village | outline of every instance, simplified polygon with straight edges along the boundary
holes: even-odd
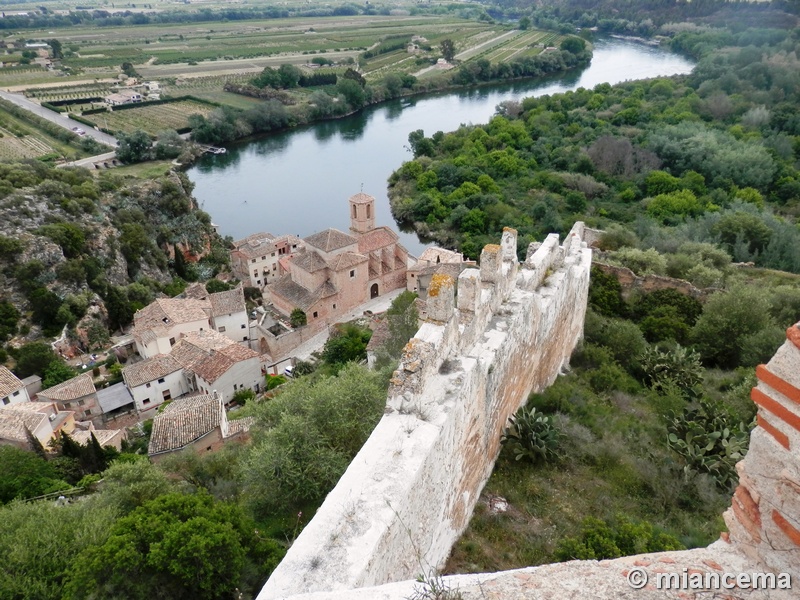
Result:
[[[200,453],[218,450],[228,441],[247,439],[252,418],[228,418],[228,409],[236,406],[236,393],[248,390],[258,395],[266,391],[265,377],[281,375],[292,378],[297,360],[312,360],[327,340],[332,325],[366,316],[376,333],[366,353],[372,362],[374,346],[385,336],[385,324],[378,316],[405,289],[417,295],[421,314],[432,278],[439,272],[457,279],[462,270],[476,265],[459,253],[430,246],[418,258],[410,255],[391,228],[375,225],[375,198],[361,191],[348,199],[350,232],[328,229],[303,238],[260,232],[234,242],[230,253],[232,273],[239,283],[232,290],[209,293],[204,284],[192,283],[180,296],[159,298],[135,313],[133,327],[98,355],[115,356],[123,363],[122,382],[108,386],[98,367],[81,364],[85,372],[45,390],[38,375],[21,380],[5,367],[0,367],[0,443],[30,449],[34,438],[45,448],[63,432],[85,445],[94,437],[100,445],[121,449],[129,429],[154,420],[147,454],[156,462],[168,454],[190,448]],[[261,292],[248,309],[244,288]]]

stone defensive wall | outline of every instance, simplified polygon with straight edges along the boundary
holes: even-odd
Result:
[[[262,589],[258,600],[285,598],[310,592],[341,591],[340,598],[353,597],[354,589],[412,579],[443,567],[453,545],[468,524],[471,514],[500,450],[500,436],[509,419],[533,391],[540,391],[550,385],[565,365],[581,336],[588,295],[591,254],[583,240],[584,225],[577,222],[562,244],[554,233],[541,244],[532,244],[524,264],[517,261],[517,231],[505,228],[500,245],[487,245],[481,253],[480,268],[466,268],[457,279],[441,274],[433,276],[428,293],[426,319],[408,345],[391,382],[384,416],[340,480]]]
[[[756,367],[758,382],[750,394],[757,407],[757,425],[752,431],[748,455],[737,465],[739,484],[724,518],[729,530],[707,548],[632,556],[612,560],[567,562],[496,573],[452,576],[438,579],[439,586],[458,592],[462,600],[549,600],[554,599],[633,600],[686,600],[713,599],[788,600],[800,597],[800,421],[800,327],[799,323],[787,329],[787,339],[768,364]],[[370,588],[310,593],[293,596],[293,600],[408,600],[426,589],[420,584],[409,579]],[[397,556],[396,560],[401,563],[405,556]],[[342,563],[343,570],[353,563]],[[432,504],[442,498],[430,498]]]

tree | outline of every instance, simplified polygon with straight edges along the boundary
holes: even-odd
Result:
[[[282,64],[278,70],[279,79],[280,83],[280,87],[285,89],[298,87],[298,83],[303,73],[300,69],[293,65],[287,64]]]
[[[455,59],[456,49],[454,42],[448,38],[444,39],[440,42],[440,50],[444,59],[449,62],[451,62]]]
[[[67,597],[85,597],[87,590],[95,590],[102,597],[124,597],[132,600],[163,599],[183,599],[214,600],[230,596],[237,586],[245,560],[245,549],[248,545],[250,534],[245,532],[246,521],[238,508],[229,504],[215,503],[206,492],[191,494],[170,493],[149,501],[114,523],[104,544],[88,549],[75,561],[76,574],[67,587]]]
[[[296,308],[292,310],[290,317],[290,322],[292,327],[296,328],[301,327],[307,324],[307,315],[301,308]]]
[[[119,143],[116,153],[119,160],[125,163],[135,163],[145,161],[150,157],[152,142],[148,134],[141,130],[136,130],[128,134],[124,133],[118,135]]]
[[[349,324],[338,325],[335,333],[329,338],[324,347],[322,354],[323,360],[329,364],[334,365],[342,365],[348,362],[357,361],[366,359],[366,346],[372,334],[371,330],[362,328]]]
[[[44,373],[42,382],[42,386],[44,389],[48,389],[70,379],[76,375],[75,371],[63,361],[57,358],[56,360],[52,361]]]
[[[51,48],[52,52],[52,57],[55,59],[59,59],[63,58],[62,43],[56,39],[52,39],[47,42]]]
[[[155,147],[155,157],[160,160],[177,158],[183,150],[184,142],[178,133],[174,130],[166,130],[159,133]]]
[[[139,73],[135,69],[132,63],[128,62],[123,62],[121,65],[121,69],[123,73],[129,77],[135,78],[139,77]]]
[[[692,331],[692,338],[705,363],[723,368],[734,368],[738,366],[747,338],[774,325],[770,313],[769,301],[758,287],[738,286],[727,291],[714,294],[707,300],[702,314],[698,319]]]
[[[584,40],[578,37],[570,36],[563,40],[560,46],[560,50],[568,52],[572,54],[581,54],[585,49],[586,44]]]
[[[361,108],[364,104],[365,98],[364,90],[357,82],[352,79],[346,78],[343,77],[337,84],[337,91],[342,95],[349,106],[354,110]]]
[[[17,353],[16,358],[17,363],[14,372],[19,378],[23,378],[33,375],[43,376],[52,363],[60,361],[49,344],[41,342],[33,342],[25,345],[20,348]]]
[[[43,494],[68,488],[69,486],[66,482],[59,480],[56,472],[52,465],[35,453],[17,448],[12,446],[0,445],[0,504],[6,504],[17,498],[32,498]]]

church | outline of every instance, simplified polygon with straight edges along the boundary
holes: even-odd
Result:
[[[359,193],[349,198],[350,232],[346,233],[332,228],[314,234],[303,239],[306,250],[281,258],[279,271],[285,274],[267,284],[264,298],[279,311],[288,316],[297,308],[304,310],[309,325],[328,323],[333,321],[369,300],[394,290],[405,288],[409,256],[408,251],[399,243],[397,234],[388,227],[375,227],[375,198],[367,194]]]

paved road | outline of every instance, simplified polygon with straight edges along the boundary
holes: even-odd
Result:
[[[117,147],[117,138],[87,126],[82,125],[77,122],[67,118],[56,112],[43,107],[19,94],[12,93],[4,91],[0,91],[0,97],[10,102],[58,125],[70,130],[78,126],[85,130],[87,135],[92,137],[99,142],[107,145],[113,148]]]

